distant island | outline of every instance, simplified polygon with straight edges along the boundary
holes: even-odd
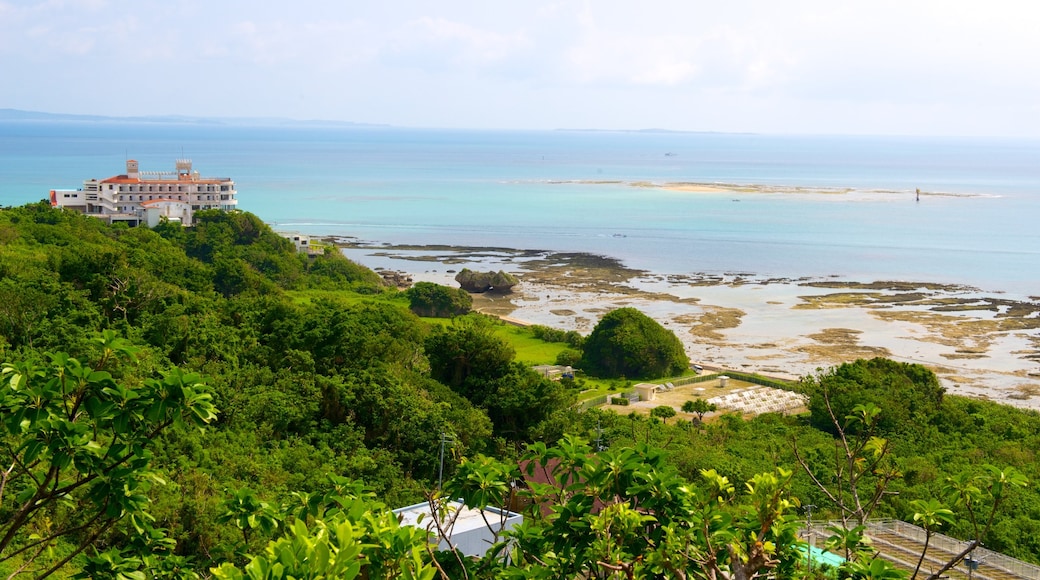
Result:
[[[0,121],[39,121],[84,122],[141,123],[207,125],[222,126],[276,126],[287,127],[328,126],[365,128],[390,127],[390,125],[323,120],[303,120],[274,117],[212,117],[177,115],[113,116],[54,113],[13,109],[0,109]]]
[[[56,113],[5,108],[0,108],[0,121],[55,122],[94,122],[184,125],[286,127],[312,127],[373,128],[400,128],[390,124],[370,123],[317,119],[296,119],[280,117],[212,117],[170,114],[165,115],[117,116],[82,114]],[[556,128],[558,132],[667,134],[718,134],[751,135],[756,133],[742,132],[681,130],[658,128],[625,129],[573,128]]]
[[[754,135],[757,133],[749,132],[713,131],[685,130],[676,130],[660,128],[626,129],[607,129],[585,128],[559,128],[555,131],[564,132],[599,132],[622,133],[638,133],[661,134],[699,134],[703,135],[710,134],[743,135]]]

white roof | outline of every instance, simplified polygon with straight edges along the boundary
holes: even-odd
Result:
[[[451,533],[462,533],[473,530],[486,528],[485,517],[492,526],[498,525],[504,517],[507,521],[511,519],[521,517],[521,515],[507,510],[501,510],[491,507],[481,510],[468,507],[457,501],[452,501],[447,504],[448,513],[445,513],[441,523],[449,523],[457,511],[458,513]],[[393,510],[402,525],[408,525],[423,528],[435,532],[437,527],[433,525],[431,508],[428,502],[417,504]]]

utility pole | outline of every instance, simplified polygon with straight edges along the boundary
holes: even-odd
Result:
[[[454,443],[454,438],[442,432],[440,442],[439,463],[438,486],[438,491],[441,491],[442,487],[443,479],[444,453],[446,444],[450,444]]]

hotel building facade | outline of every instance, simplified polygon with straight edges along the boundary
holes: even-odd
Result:
[[[50,190],[51,206],[67,208],[114,223],[122,222],[132,226],[143,225],[153,227],[164,219],[192,227],[194,211],[213,209],[228,211],[237,209],[237,194],[234,181],[229,178],[204,177],[192,169],[192,160],[176,160],[174,171],[140,171],[136,160],[126,161],[126,173],[105,179],[87,179],[80,190]]]

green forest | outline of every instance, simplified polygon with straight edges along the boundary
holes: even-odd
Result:
[[[153,229],[113,226],[42,203],[0,210],[0,437],[0,572],[4,577],[109,578],[878,578],[931,577],[897,569],[882,559],[864,537],[862,524],[873,517],[901,520],[1033,563],[1040,563],[1040,462],[1040,414],[946,393],[928,368],[881,359],[863,360],[820,371],[789,387],[809,396],[808,412],[795,415],[767,414],[748,419],[730,413],[704,423],[580,407],[585,381],[648,379],[683,374],[689,364],[677,339],[637,312],[617,311],[588,337],[541,328],[503,330],[502,322],[471,312],[468,294],[423,283],[406,292],[384,286],[380,276],[330,249],[308,257],[250,213],[198,212],[194,228],[165,223]],[[497,537],[481,559],[430,544],[426,530],[401,525],[390,509],[422,502],[440,506],[453,497],[474,508],[512,507],[525,513],[524,524]],[[838,569],[808,565],[796,538],[808,505],[814,520],[845,522],[825,532],[831,550],[848,561]],[[580,378],[552,381],[529,367],[558,361],[575,364]],[[518,346],[547,344],[548,361],[519,360]]]

